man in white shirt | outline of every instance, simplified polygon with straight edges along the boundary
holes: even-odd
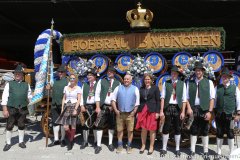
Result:
[[[160,116],[165,116],[165,122],[164,124],[162,134],[163,132],[163,147],[160,153],[161,156],[165,156],[167,147],[167,143],[169,138],[170,127],[172,123],[173,124],[175,133],[174,140],[175,138],[176,147],[176,151],[175,153],[176,157],[180,157],[180,148],[181,128],[181,120],[183,120],[185,116],[185,109],[187,100],[186,97],[186,86],[184,82],[179,79],[179,74],[181,74],[179,71],[178,66],[174,65],[171,70],[171,80],[166,81],[163,85],[163,87],[161,95],[161,105]]]
[[[208,153],[208,147],[209,139],[208,135],[209,129],[209,123],[213,109],[214,105],[215,93],[213,82],[203,77],[204,76],[204,72],[205,70],[201,62],[196,62],[195,65],[194,69],[196,78],[195,80],[190,80],[187,85],[187,98],[193,111],[194,116],[194,120],[190,129],[190,133],[191,149],[190,158],[193,158],[195,154],[195,148],[197,140],[197,136],[200,134],[202,136],[202,140],[204,153],[204,159],[206,160],[210,160]]]
[[[235,111],[239,116],[240,114],[240,92],[237,86],[232,84],[230,84],[230,80],[232,77],[228,68],[224,68],[221,73],[222,84],[219,84],[216,88],[216,105],[215,109],[216,113],[215,121],[216,119],[217,137],[217,155],[215,159],[221,159],[221,150],[223,142],[223,137],[225,133],[227,134],[228,142],[230,153],[231,154],[234,149],[234,133],[233,129],[234,125],[234,117]]]
[[[19,138],[19,147],[23,148],[27,148],[24,142],[24,133],[26,116],[28,112],[27,106],[29,102],[29,101],[32,97],[30,86],[28,83],[23,81],[23,69],[21,65],[18,65],[15,70],[14,73],[15,80],[8,83],[6,85],[3,92],[1,105],[3,106],[3,115],[6,119],[7,117],[6,134],[6,144],[3,149],[3,151],[8,151],[11,147],[11,142],[12,130],[14,126],[14,124],[17,124],[18,128]]]
[[[123,136],[123,130],[126,124],[126,127],[128,132],[128,136],[127,153],[131,154],[132,150],[132,145],[131,147],[132,142],[134,126],[134,121],[136,112],[138,107],[140,103],[139,91],[137,87],[133,85],[132,84],[132,76],[130,75],[125,75],[124,80],[124,84],[117,87],[115,89],[112,96],[112,106],[116,114],[116,119],[117,129],[118,135],[117,133],[118,140],[118,144],[117,153],[118,153],[122,152],[123,148],[123,144],[122,140]],[[117,102],[118,106],[116,104]]]
[[[113,110],[111,106],[111,99],[112,93],[115,88],[120,85],[120,83],[116,78],[115,80],[114,76],[116,72],[115,68],[109,65],[107,73],[107,77],[98,81],[98,82],[95,94],[96,108],[96,113],[98,114],[97,123],[99,129],[97,132],[97,146],[95,149],[95,153],[97,154],[100,152],[102,135],[103,130],[103,126],[107,124],[108,128],[109,143],[108,148],[109,150],[113,152],[114,151],[114,147],[112,143],[116,121],[115,120],[115,115]]]
[[[87,118],[91,119],[91,122],[94,122],[96,117],[95,114],[92,114],[94,111],[96,107],[95,96],[95,92],[97,84],[96,78],[97,76],[97,71],[94,69],[90,69],[87,74],[88,81],[87,83],[83,83],[82,89],[81,102],[80,100],[81,111],[84,115],[86,121]],[[81,146],[80,149],[83,149],[88,146],[88,144],[89,128],[93,128],[93,124],[88,124],[86,125],[83,126],[83,139],[84,141]],[[97,130],[94,129],[93,131],[94,135],[94,143],[96,146],[97,138]]]

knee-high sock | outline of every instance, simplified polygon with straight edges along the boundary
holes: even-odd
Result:
[[[221,150],[223,142],[223,139],[217,138],[217,154],[221,155]]]
[[[97,133],[97,146],[101,146],[101,142],[102,138],[103,130],[97,130],[96,135]]]
[[[6,131],[6,143],[10,145],[11,143],[12,131]]]
[[[97,141],[97,130],[93,130],[94,138],[94,143],[98,142]]]
[[[181,135],[176,135],[174,136],[176,145],[176,151],[179,151],[180,149],[179,145],[180,147],[180,141]]]
[[[71,136],[71,130],[69,129],[65,131],[68,139],[70,142]]]
[[[71,134],[70,141],[72,142],[74,139],[76,131],[76,129],[71,129]]]
[[[88,143],[88,140],[89,130],[83,130],[83,138],[85,143]]]
[[[58,141],[59,139],[59,134],[60,126],[58,124],[57,126],[53,126],[54,137],[54,141]]]
[[[26,131],[22,130],[19,130],[18,128],[19,138],[19,143],[22,143],[24,139],[24,132]]]
[[[190,135],[191,147],[191,151],[194,152],[195,152],[195,148],[197,140],[197,136]]]
[[[230,151],[230,155],[234,149],[234,139],[228,139],[228,143]]]
[[[109,145],[111,145],[113,140],[114,130],[110,130],[109,128],[108,132],[109,140]]]
[[[60,126],[61,132],[61,141],[65,139],[65,133],[66,135],[64,127],[62,126]]]
[[[203,148],[204,153],[207,153],[208,152],[208,148],[209,138],[208,136],[202,136],[202,140]]]
[[[163,148],[162,149],[166,151],[167,149],[167,145],[169,137],[169,134],[163,134],[162,138],[163,138],[162,140],[163,144]]]

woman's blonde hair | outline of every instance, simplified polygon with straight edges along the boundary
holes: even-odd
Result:
[[[69,75],[69,82],[72,75],[73,76],[75,77],[75,85],[77,85],[78,81],[78,76],[76,74],[72,73]]]

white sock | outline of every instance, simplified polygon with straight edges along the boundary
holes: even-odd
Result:
[[[97,130],[93,130],[94,138],[94,143],[98,142],[97,141]]]
[[[66,135],[65,130],[63,126],[60,127],[61,131],[61,140],[62,142],[65,138],[65,133]]]
[[[162,143],[163,141],[163,150],[165,150],[166,152],[167,148],[167,143],[169,138],[169,134],[163,134],[162,139],[163,137]]]
[[[228,143],[230,151],[230,155],[234,149],[234,139],[228,139]]]
[[[208,152],[208,148],[209,138],[208,136],[202,136],[202,140],[203,148],[204,153],[207,153]]]
[[[181,135],[176,135],[174,136],[176,145],[176,151],[179,151],[180,149],[179,150],[180,146],[179,148],[180,144],[180,139]]]
[[[190,135],[191,147],[191,151],[194,152],[195,152],[195,148],[197,140],[197,136]]]
[[[111,145],[113,140],[114,130],[110,130],[109,128],[108,132],[109,140],[109,145]]]
[[[223,139],[217,138],[217,154],[221,155],[221,150],[223,142]]]
[[[60,126],[59,125],[57,126],[53,126],[54,137],[54,141],[58,141],[59,139],[59,134]]]
[[[19,130],[18,128],[19,138],[19,143],[22,143],[24,139],[24,132],[26,131],[22,130]]]
[[[89,130],[83,130],[83,138],[85,143],[88,143],[88,140]]]
[[[102,138],[103,130],[97,130],[96,134],[97,132],[97,146],[101,146],[101,142]]]
[[[12,131],[6,131],[6,143],[10,145],[11,143]]]

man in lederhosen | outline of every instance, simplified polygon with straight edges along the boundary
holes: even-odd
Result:
[[[61,113],[62,104],[63,94],[64,87],[68,85],[68,81],[66,77],[66,71],[67,73],[66,67],[64,64],[60,66],[57,71],[58,72],[59,80],[56,80],[52,88],[52,98],[51,113],[52,123],[53,125],[54,141],[50,144],[47,146],[50,147],[61,144],[61,147],[64,147],[66,144],[64,138],[65,140],[65,131],[63,127],[58,124],[55,123],[55,122]],[[61,141],[59,141],[59,131],[61,127]],[[47,85],[46,89],[50,89],[50,85]]]
[[[6,119],[7,117],[6,134],[6,144],[3,149],[3,151],[8,151],[11,147],[11,142],[12,130],[15,124],[18,126],[19,140],[19,147],[23,148],[27,148],[24,142],[24,132],[25,126],[26,116],[28,112],[27,106],[32,96],[31,93],[30,85],[26,82],[23,81],[23,69],[21,65],[18,65],[15,70],[14,73],[15,80],[8,83],[6,85],[3,92],[1,105],[3,106],[3,115]]]
[[[97,84],[96,77],[97,79],[97,73],[96,69],[92,68],[94,69],[89,69],[87,75],[88,82],[83,84],[82,89],[82,93],[80,105],[81,107],[81,111],[84,115],[85,119],[89,118],[88,116],[93,113],[96,108],[95,97],[95,92]],[[84,141],[81,146],[80,149],[83,149],[88,146],[89,127],[93,127],[84,125],[83,128],[83,139]],[[96,147],[97,137],[97,130],[95,129],[93,130],[94,138],[94,144]],[[92,117],[92,122],[94,122],[96,117],[94,113]],[[86,113],[88,112],[89,114]]]
[[[116,72],[114,67],[110,66],[109,68],[108,66],[107,77],[101,80],[99,80],[97,86],[95,95],[96,107],[96,112],[98,115],[104,113],[102,116],[102,118],[99,123],[97,134],[97,146],[95,149],[95,153],[99,153],[101,149],[101,142],[103,130],[101,129],[103,129],[101,125],[105,125],[107,121],[108,126],[108,130],[109,142],[108,148],[110,151],[114,151],[114,147],[112,143],[113,139],[114,132],[116,120],[115,122],[115,115],[113,110],[111,106],[111,96],[113,91],[116,87],[120,85],[120,82],[114,78],[114,76]]]
[[[163,87],[161,95],[161,105],[160,116],[165,116],[165,121],[162,132],[163,134],[162,143],[163,141],[163,147],[160,153],[160,156],[164,156],[167,152],[166,150],[167,148],[167,144],[169,137],[169,133],[171,124],[174,124],[173,125],[175,132],[175,137],[174,135],[176,146],[176,151],[175,155],[178,157],[180,156],[180,152],[179,145],[180,147],[181,129],[181,121],[185,116],[185,109],[187,100],[186,97],[186,86],[184,82],[180,80],[178,76],[179,76],[180,73],[178,67],[174,65],[171,70],[171,80],[166,81],[163,85]]]
[[[204,74],[205,70],[201,62],[196,62],[194,67],[195,75],[196,76],[195,80],[191,80],[188,82],[187,89],[187,98],[193,111],[194,116],[194,120],[190,129],[191,152],[190,158],[193,158],[195,154],[195,148],[198,134],[202,135],[202,141],[204,153],[204,158],[205,160],[209,160],[208,150],[209,136],[208,138],[209,126],[209,121],[211,117],[211,112],[212,114],[214,104],[215,94],[214,86],[212,81],[205,78],[204,79]]]
[[[216,117],[217,137],[217,155],[216,159],[220,159],[221,157],[221,149],[223,142],[223,137],[224,133],[226,133],[228,138],[228,143],[230,151],[230,155],[234,148],[234,134],[233,130],[234,120],[233,116],[237,110],[237,114],[240,114],[240,93],[238,88],[234,85],[230,84],[230,78],[232,78],[232,76],[229,71],[227,67],[222,70],[221,76],[222,80],[222,84],[219,84],[216,88],[216,105],[215,109],[216,113]]]

